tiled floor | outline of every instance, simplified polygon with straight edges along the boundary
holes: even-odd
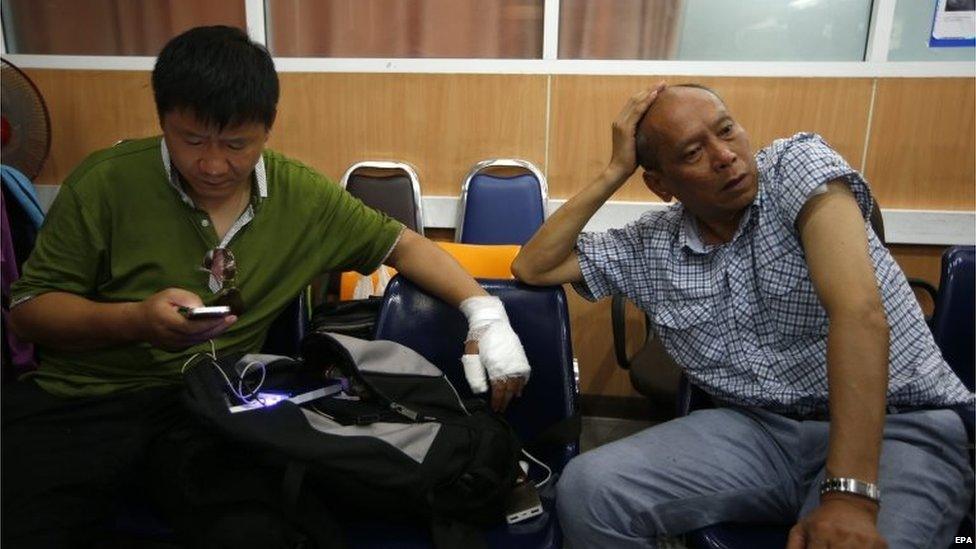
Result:
[[[583,417],[582,421],[581,444],[581,451],[586,451],[596,447],[625,437],[655,425],[655,422],[624,419],[600,417]],[[686,549],[686,545],[681,540],[673,538],[663,538],[658,540],[658,549]]]

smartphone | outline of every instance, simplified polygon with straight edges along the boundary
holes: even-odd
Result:
[[[505,509],[506,519],[509,524],[513,524],[518,523],[539,515],[543,514],[543,507],[535,486],[529,479],[525,479],[514,487],[506,500]]]
[[[190,320],[219,318],[224,317],[232,313],[229,306],[205,306],[203,307],[179,307],[178,309],[180,313]]]

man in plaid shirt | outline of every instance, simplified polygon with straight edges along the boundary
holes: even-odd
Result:
[[[973,398],[942,358],[904,275],[866,221],[874,203],[864,179],[818,136],[806,133],[777,141],[754,156],[747,135],[715,92],[696,85],[658,86],[635,94],[613,125],[613,156],[603,173],[550,217],[516,259],[512,271],[526,283],[544,285],[572,282],[583,296],[593,300],[615,293],[626,295],[648,313],[662,342],[687,375],[721,405],[641,432],[578,457],[568,466],[558,486],[558,509],[570,544],[582,547],[648,547],[658,535],[673,535],[720,522],[795,522],[788,547],[932,547],[949,545],[968,502],[972,478],[964,426],[955,408],[972,415]],[[626,227],[596,234],[580,233],[587,222],[640,164],[647,187],[664,201],[679,200],[669,211],[648,213]]]

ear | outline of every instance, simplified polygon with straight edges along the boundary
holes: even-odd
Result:
[[[671,201],[673,197],[672,193],[668,191],[658,170],[651,170],[649,171],[644,171],[642,177],[646,187],[663,201],[667,203]]]

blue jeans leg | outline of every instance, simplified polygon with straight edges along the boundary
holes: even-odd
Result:
[[[797,492],[794,459],[784,448],[796,447],[798,439],[797,423],[770,414],[771,421],[760,421],[757,415],[733,408],[701,410],[583,454],[568,465],[557,487],[557,511],[569,544],[573,547],[649,548],[658,535],[674,535],[721,521],[792,521],[802,495]]]
[[[973,474],[968,455],[966,434],[959,416],[951,410],[929,410],[889,415],[886,420],[879,473],[879,486],[882,496],[877,526],[891,549],[952,547],[958,525],[971,501]],[[819,505],[819,484],[824,475],[823,466],[824,455],[809,458],[820,462],[819,473],[810,484],[800,516],[810,513]],[[817,438],[827,438],[829,424],[822,422],[804,422],[802,429]]]

